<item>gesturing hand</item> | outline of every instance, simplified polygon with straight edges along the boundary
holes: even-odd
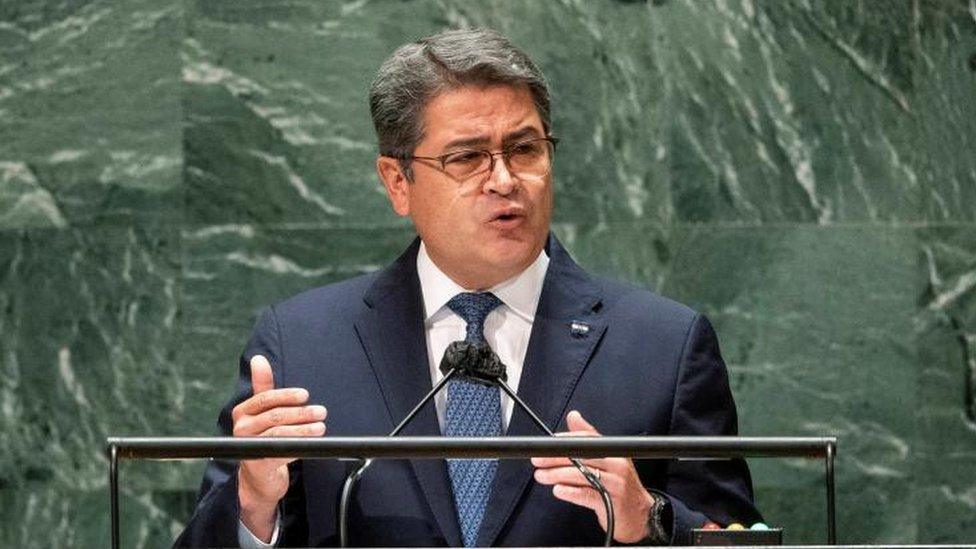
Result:
[[[654,497],[643,486],[631,459],[622,458],[583,459],[584,464],[598,475],[609,494],[614,505],[615,517],[614,540],[623,543],[636,543],[649,535],[648,520]],[[606,531],[607,526],[605,509],[600,495],[571,463],[568,458],[547,457],[531,459],[536,469],[534,477],[538,483],[553,486],[553,493],[556,498],[591,509],[596,513],[601,527]],[[567,415],[568,432],[557,433],[557,436],[601,436],[599,432],[583,418],[579,412],[574,410]]]
[[[324,435],[326,410],[323,406],[305,404],[309,397],[308,391],[302,388],[275,389],[271,367],[266,358],[256,354],[250,361],[253,396],[237,405],[232,412],[234,437],[265,436],[278,437],[288,436],[311,437]],[[252,534],[266,542],[270,541],[274,527],[277,505],[288,489],[289,475],[287,465],[295,458],[266,458],[241,461],[238,474],[238,496],[242,521]]]

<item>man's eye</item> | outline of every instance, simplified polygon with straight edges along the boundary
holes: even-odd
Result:
[[[481,159],[482,155],[480,152],[474,151],[463,151],[451,155],[445,158],[445,163],[450,164],[463,164],[476,163]]]
[[[528,143],[515,144],[509,151],[509,155],[529,156],[539,154],[543,148],[536,142],[530,142]]]

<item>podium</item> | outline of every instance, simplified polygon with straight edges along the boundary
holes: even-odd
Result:
[[[119,503],[119,465],[122,460],[181,460],[215,458],[242,459],[289,457],[304,459],[376,459],[517,458],[570,456],[581,458],[619,457],[653,459],[703,460],[741,458],[793,458],[824,459],[828,545],[836,544],[834,462],[837,445],[836,437],[686,437],[682,436],[652,437],[645,436],[625,437],[601,436],[601,437],[323,437],[316,438],[214,437],[111,437],[107,439],[111,512],[112,547],[116,549],[120,546]]]

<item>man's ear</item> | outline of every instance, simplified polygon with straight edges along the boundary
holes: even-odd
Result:
[[[400,162],[395,158],[384,156],[380,156],[376,162],[376,167],[380,180],[382,181],[393,209],[399,216],[407,216],[410,212],[410,191],[409,187],[410,183],[403,172]]]

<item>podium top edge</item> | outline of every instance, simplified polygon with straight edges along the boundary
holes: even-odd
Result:
[[[605,457],[610,456],[663,459],[726,459],[748,457],[788,457],[823,458],[836,452],[837,437],[700,437],[678,436],[654,437],[642,436],[564,437],[458,437],[424,436],[420,437],[292,437],[282,438],[260,437],[110,437],[106,439],[107,450],[123,458],[165,459],[287,457],[312,458],[516,458],[569,455],[580,457]]]

